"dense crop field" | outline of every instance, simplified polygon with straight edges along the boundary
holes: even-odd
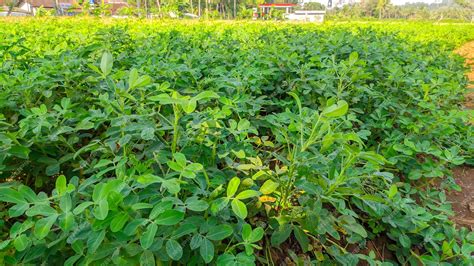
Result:
[[[268,265],[294,264],[353,265],[366,261],[371,265],[422,264],[470,265],[474,249],[474,233],[453,224],[448,218],[453,214],[444,190],[458,189],[449,170],[456,165],[474,164],[473,127],[468,124],[470,114],[461,107],[467,81],[464,75],[463,59],[453,54],[453,49],[474,38],[474,27],[468,24],[440,25],[421,23],[346,23],[322,25],[238,22],[196,22],[75,19],[28,19],[24,20],[0,20],[0,154],[0,264],[15,265],[161,265],[165,264]]]

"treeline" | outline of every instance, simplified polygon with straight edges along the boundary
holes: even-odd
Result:
[[[327,19],[365,19],[369,18],[384,19],[407,19],[430,20],[451,20],[472,21],[474,16],[474,3],[468,0],[457,0],[453,3],[440,5],[430,5],[421,3],[398,6],[391,4],[390,0],[369,0],[352,5],[346,5],[341,8],[327,9]],[[167,0],[128,0],[129,6],[121,8],[117,12],[118,15],[155,17],[164,18],[182,17],[185,14],[193,14],[203,18],[214,19],[248,19],[252,18],[254,8],[266,1],[262,0]],[[310,3],[296,9],[304,9],[319,10],[326,9],[325,6],[318,3]],[[276,9],[267,15],[268,19],[283,19],[283,11]],[[95,12],[104,13],[104,10],[95,8]],[[104,4],[105,13],[107,13],[108,6]]]
[[[388,0],[370,0],[363,3],[359,3],[352,5],[347,5],[341,8],[336,8],[328,11],[327,15],[329,19],[356,19],[367,18],[390,19],[406,19],[429,20],[453,20],[472,21],[474,17],[474,2],[459,0],[449,5],[443,4],[430,4],[418,3],[399,6],[392,5]]]
[[[263,0],[123,0],[129,4],[114,9],[112,4],[108,4],[101,0],[95,0],[96,4],[91,4],[89,0],[80,0],[68,10],[48,10],[41,8],[37,10],[36,15],[42,16],[59,14],[60,15],[66,14],[85,15],[95,15],[100,16],[115,15],[158,18],[199,17],[207,19],[251,19],[254,13],[253,9],[267,1]],[[320,10],[327,10],[326,19],[333,20],[370,19],[406,19],[446,21],[444,20],[474,21],[474,1],[468,0],[448,0],[453,2],[431,5],[420,3],[398,6],[394,5],[388,0],[365,0],[360,3],[344,6],[340,8],[327,9],[321,3],[308,3],[303,6],[299,6],[295,9]],[[283,10],[275,9],[264,15],[265,19],[279,20],[284,18]],[[12,0],[9,5],[10,11],[22,1]],[[284,2],[295,2],[298,0],[290,0]]]

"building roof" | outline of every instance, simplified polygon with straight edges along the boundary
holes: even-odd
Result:
[[[35,7],[39,7],[42,6],[46,8],[54,8],[55,6],[55,1],[53,0],[29,0],[28,3],[32,5],[31,6]],[[75,0],[59,0],[60,3],[72,4],[75,3]],[[7,4],[11,1],[7,0],[0,0],[0,6],[5,5],[9,5]],[[21,4],[25,3],[25,1],[18,1],[17,4]]]

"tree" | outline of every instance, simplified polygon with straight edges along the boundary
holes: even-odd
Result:
[[[464,8],[474,8],[474,2],[471,1],[473,0],[454,0],[454,2]]]
[[[378,12],[378,17],[380,20],[383,16],[387,7],[389,6],[390,2],[390,0],[378,0],[377,3],[376,9]]]
[[[322,4],[317,2],[308,2],[310,3],[306,3],[301,7],[297,9],[304,10],[324,10],[325,8],[326,7]]]

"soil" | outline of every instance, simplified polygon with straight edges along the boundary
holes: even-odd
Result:
[[[453,210],[456,215],[450,218],[457,224],[461,226],[465,226],[469,228],[474,232],[474,168],[463,166],[464,167],[459,167],[453,170],[454,177],[457,184],[462,188],[462,192],[456,192],[456,191],[448,193],[447,198],[452,204]]]
[[[474,231],[474,168],[465,166],[454,168],[453,173],[456,183],[461,187],[462,191],[460,192],[452,192],[448,193],[447,198],[452,204],[455,215],[451,219],[458,225],[467,227]],[[468,43],[455,52],[466,58],[466,64],[471,70],[466,74],[470,82],[467,91],[465,105],[466,109],[474,109],[474,40],[473,42]]]
[[[465,107],[469,109],[474,109],[474,41],[471,41],[455,51],[458,54],[466,58],[466,64],[470,69],[470,71],[466,74],[470,82],[466,96]]]

